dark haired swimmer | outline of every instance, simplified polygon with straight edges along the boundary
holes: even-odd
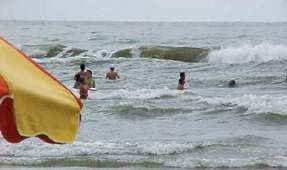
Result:
[[[107,73],[106,74],[106,79],[115,80],[120,78],[120,77],[117,72],[113,71],[116,69],[113,67],[111,67],[109,72]]]
[[[236,85],[236,81],[235,80],[231,80],[228,82],[228,86],[231,87],[235,87]]]
[[[80,66],[80,70],[76,75],[75,73],[74,79],[75,81],[74,88],[77,88],[78,89],[80,84],[79,80],[81,79],[79,78],[85,78],[86,77],[85,64],[81,64]]]
[[[178,83],[177,90],[183,90],[184,88],[185,82],[186,84],[185,77],[185,72],[181,72],[180,75],[180,77]]]

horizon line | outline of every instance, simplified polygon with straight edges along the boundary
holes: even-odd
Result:
[[[286,21],[279,21],[281,20],[275,21],[255,21],[257,20],[251,21],[239,21],[241,20],[235,21],[228,20],[224,21],[205,21],[193,20],[187,21],[189,20],[185,20],[179,21],[181,20],[175,21],[177,20],[172,21],[160,20],[122,20],[72,20],[54,19],[44,19],[46,20],[38,19],[0,19],[0,21],[8,21],[33,22],[45,22],[43,21],[52,22],[124,22],[133,22],[152,23],[192,23],[287,23],[287,19]]]

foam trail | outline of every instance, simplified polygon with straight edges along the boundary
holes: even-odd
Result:
[[[231,96],[211,98],[202,98],[202,100],[207,102],[211,104],[234,104],[240,106],[242,106],[248,108],[248,110],[247,114],[250,113],[254,113],[258,114],[263,113],[270,113],[282,115],[287,115],[287,107],[286,103],[287,101],[287,97],[285,96],[281,96],[275,97],[277,96],[263,95],[258,96],[256,95],[245,95],[237,97]]]
[[[248,44],[244,44],[238,47],[228,47],[213,51],[209,53],[208,57],[208,61],[212,63],[220,63],[235,64],[255,62],[256,63],[260,63],[272,61],[278,61],[287,60],[287,46],[283,45],[277,45],[269,43],[260,43],[262,44],[254,45]]]
[[[165,97],[172,97],[180,95],[184,93],[183,91],[174,90],[170,90],[170,89],[165,88],[163,89],[140,89],[132,91],[127,90],[123,89],[108,91],[98,91],[95,93],[91,92],[90,95],[90,96],[93,100],[94,98],[101,99],[114,98],[133,99],[142,99],[142,100],[158,98]]]
[[[272,167],[273,168],[286,168],[286,156],[282,153],[277,153],[274,155],[267,155],[267,157],[262,153],[251,147],[249,149],[255,152],[258,152],[263,155],[262,158],[256,157],[252,154],[246,155],[246,148],[234,151],[245,154],[245,159],[237,158],[232,155],[224,156],[214,156],[213,152],[226,152],[226,148],[230,147],[230,145],[224,141],[220,142],[189,143],[167,142],[152,142],[148,143],[128,142],[109,142],[105,141],[83,142],[78,141],[67,145],[50,145],[28,140],[20,144],[9,144],[0,140],[1,145],[0,146],[1,151],[0,158],[0,165],[13,166],[30,166],[35,168],[45,166],[50,166],[57,167],[65,165],[69,167],[73,166],[96,167],[102,168],[101,165],[112,168],[119,163],[120,167],[125,166],[137,166],[143,164],[147,166],[151,166],[155,165],[163,167],[163,169],[168,167],[183,168],[213,168],[217,169],[228,168],[259,169]],[[196,153],[198,155],[206,154],[204,160],[200,157],[191,157],[187,155],[192,153]],[[263,140],[262,139],[253,137],[253,139]],[[104,164],[98,164],[101,162],[107,162]],[[243,136],[244,139],[249,137],[247,136]],[[256,144],[252,142],[251,144]]]

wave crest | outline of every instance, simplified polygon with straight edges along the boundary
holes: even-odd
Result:
[[[211,51],[208,55],[208,61],[212,63],[222,63],[233,64],[248,63],[252,62],[257,63],[261,63],[273,61],[278,61],[287,60],[287,46],[281,45],[277,45],[269,43],[260,43],[262,44],[254,45],[248,44],[244,44],[238,47],[228,47],[217,50]]]
[[[179,142],[152,142],[148,143],[128,142],[110,142],[106,141],[90,142],[75,142],[72,144],[56,146],[28,140],[20,144],[9,144],[0,140],[0,147],[1,151],[0,158],[0,166],[29,166],[38,167],[44,166],[91,167],[124,167],[129,166],[138,167],[153,167],[153,166],[165,168],[169,167],[188,168],[259,168],[257,169],[275,167],[275,168],[286,167],[286,156],[281,152],[270,155],[266,155],[260,151],[257,151],[258,142],[263,142],[267,139],[255,136],[242,136],[242,137],[230,139],[224,139],[221,141],[199,143]],[[247,137],[253,139],[247,143],[253,145],[248,145],[248,151],[245,146],[241,149],[237,144]],[[263,156],[258,157],[253,154],[246,155],[246,152],[250,153],[250,150]],[[225,153],[234,153],[230,155]]]
[[[119,57],[126,57],[130,58],[134,56],[136,56],[146,58],[155,58],[159,59],[172,60],[188,62],[197,62],[201,60],[205,57],[206,57],[208,53],[208,49],[189,47],[181,47],[161,46],[141,46],[143,47],[135,48],[130,48],[119,50],[113,53],[112,57],[118,58]]]
[[[274,114],[278,115],[287,116],[287,105],[286,107],[287,97],[285,96],[281,96],[259,95],[245,95],[236,97],[232,96],[221,97],[211,98],[202,98],[202,100],[208,102],[206,103],[212,104],[223,105],[221,104],[228,105],[232,105],[246,107],[248,110],[246,114]]]
[[[67,47],[63,45],[59,44],[53,44],[51,45],[46,45],[42,47],[35,49],[30,55],[34,58],[45,58],[62,57],[72,57],[77,56],[87,51],[87,50],[76,48],[71,47]]]

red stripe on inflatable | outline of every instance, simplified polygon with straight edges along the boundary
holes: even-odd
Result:
[[[21,136],[18,132],[16,125],[13,109],[13,101],[10,97],[6,97],[9,95],[9,91],[8,86],[2,76],[0,74],[0,100],[2,100],[2,102],[0,104],[0,130],[1,132],[3,137],[9,142],[13,143],[17,143],[25,139],[26,137]]]
[[[0,107],[0,131],[2,135],[8,142],[13,143],[18,143],[27,138],[29,137],[22,136],[18,133],[13,106],[13,99],[8,96],[9,94],[8,86],[0,74],[0,102],[1,100]],[[39,135],[37,135],[37,137],[46,142],[52,144],[62,144],[64,143],[59,143],[54,141],[47,136],[43,134]]]
[[[8,142],[13,143],[18,143],[23,140],[27,138],[28,137],[24,137],[19,134],[16,126],[14,114],[13,109],[13,101],[12,99],[7,97],[7,98],[4,99],[0,105],[0,128],[2,135]]]
[[[13,101],[10,97],[6,97],[9,95],[9,90],[7,85],[5,81],[0,74],[0,101],[1,99],[0,108],[0,130],[2,134],[3,137],[9,142],[13,143],[17,143],[25,139],[26,137],[21,136],[18,132],[16,125],[15,120],[13,109]]]

